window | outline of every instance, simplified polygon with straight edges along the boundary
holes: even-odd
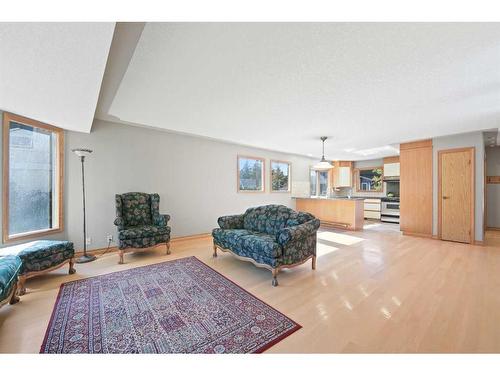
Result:
[[[238,192],[264,192],[264,159],[256,157],[238,156],[237,160],[238,174]]]
[[[7,188],[3,192],[3,241],[25,238],[62,230],[62,183],[63,133],[61,129],[26,118],[8,113],[4,113],[3,126],[3,186]]]
[[[383,189],[383,167],[372,167],[374,168],[358,169],[356,174],[357,176],[357,191],[362,191],[381,192]]]
[[[312,196],[316,196],[317,194],[317,171],[310,169],[310,195]]]
[[[310,171],[310,196],[328,196],[329,182],[329,171],[319,171],[312,169]]]
[[[329,174],[328,171],[320,171],[318,172],[319,186],[319,196],[326,196],[328,193],[328,178]]]
[[[271,160],[271,192],[290,192],[291,190],[290,184],[291,184],[290,178],[291,170],[291,164],[285,161],[281,161]]]

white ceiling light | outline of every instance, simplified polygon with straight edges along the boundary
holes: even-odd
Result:
[[[333,166],[333,165],[325,159],[324,152],[324,143],[327,138],[326,136],[323,136],[320,138],[322,142],[322,157],[320,162],[313,166],[315,167],[312,167],[316,170],[328,170],[334,167]]]

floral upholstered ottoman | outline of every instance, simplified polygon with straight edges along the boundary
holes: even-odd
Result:
[[[74,268],[74,250],[73,243],[68,241],[48,240],[39,240],[19,245],[11,246],[0,249],[0,257],[11,255],[15,255],[19,257],[22,263],[19,275],[18,294],[22,295],[26,293],[25,284],[26,279],[57,269],[69,262],[69,274],[73,274],[76,272]]]

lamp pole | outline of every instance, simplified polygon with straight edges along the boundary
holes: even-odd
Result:
[[[87,254],[87,248],[86,225],[86,205],[85,182],[85,173],[84,168],[85,156],[92,154],[92,150],[88,149],[73,149],[72,151],[78,156],[79,156],[81,161],[82,181],[83,208],[83,244],[84,252],[82,256],[76,260],[76,263],[85,263],[90,262],[96,259],[96,256]]]

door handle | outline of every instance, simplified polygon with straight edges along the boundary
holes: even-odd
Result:
[[[443,200],[451,198],[448,196],[443,196],[442,198]]]

